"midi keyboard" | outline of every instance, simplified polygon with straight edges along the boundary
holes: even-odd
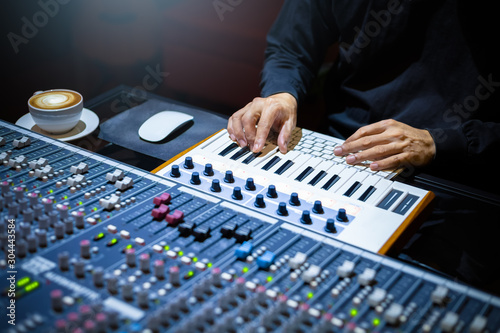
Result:
[[[339,237],[360,219],[366,208],[356,195],[349,199],[331,195],[343,205],[348,221],[343,217],[344,211],[321,200],[321,207],[332,219],[337,232],[314,229],[320,206],[303,194],[297,190],[300,207],[310,207],[311,223],[296,222],[294,213],[307,220],[307,214],[298,214],[287,200],[284,208],[266,196],[270,186],[261,182],[265,174],[255,174],[253,182],[234,171],[231,191],[222,178],[219,183],[222,191],[215,191],[191,182],[195,170],[205,171],[206,164],[183,156],[176,167],[168,166],[168,176],[150,173],[4,122],[0,120],[0,278],[2,318],[0,324],[1,332],[380,332],[497,332],[500,327],[500,298],[343,241]],[[259,191],[266,194],[264,202],[271,210],[247,204],[261,198],[258,194],[247,201],[241,199],[235,187],[240,187],[243,198]],[[418,195],[420,201],[427,194],[394,183],[391,188],[403,190],[404,196]],[[215,166],[213,176],[200,176],[200,182],[207,182],[217,190],[217,182],[205,177],[228,176]],[[371,216],[373,225],[379,223],[390,215]],[[289,195],[276,183],[277,196]],[[399,205],[395,202],[387,209],[392,215]],[[385,199],[372,199],[376,207]],[[197,148],[209,147],[210,140]],[[357,213],[349,205],[361,207]]]

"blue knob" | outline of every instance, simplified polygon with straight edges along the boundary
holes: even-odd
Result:
[[[193,172],[191,176],[191,178],[190,183],[194,185],[199,185],[201,182],[199,175],[199,173],[197,172]]]
[[[293,206],[298,206],[300,205],[300,201],[298,195],[298,193],[294,192],[292,194],[291,192],[289,203]]]
[[[170,176],[176,178],[180,177],[181,175],[179,168],[179,166],[177,165],[173,165],[171,169]]]
[[[300,222],[304,224],[311,224],[312,222],[310,215],[310,214],[309,210],[304,210],[300,219]]]
[[[235,187],[233,190],[232,198],[236,200],[241,200],[243,198],[242,194],[241,189],[240,187]]]
[[[213,169],[212,164],[208,163],[205,166],[205,168],[203,174],[206,176],[213,176],[214,174],[214,173]]]
[[[335,223],[334,219],[330,218],[328,220],[327,218],[326,224],[324,228],[325,231],[329,233],[336,233],[337,231],[335,224]]]
[[[258,194],[256,197],[254,204],[257,208],[264,208],[266,205],[264,201],[264,196],[262,194]]]
[[[224,179],[224,182],[229,183],[233,183],[234,181],[234,179],[232,171],[228,170],[229,171],[226,171]]]
[[[220,181],[218,179],[214,179],[212,182],[212,184],[210,188],[211,191],[214,192],[221,192]]]
[[[288,214],[287,207],[285,202],[280,202],[278,207],[277,214],[281,216],[287,216]]]
[[[253,191],[257,188],[256,187],[254,183],[254,179],[252,178],[248,178],[246,181],[245,188],[246,190]]]
[[[321,214],[324,213],[324,212],[321,201],[317,200],[316,200],[312,209],[312,212],[317,214]]]
[[[340,208],[336,217],[337,220],[343,222],[348,222],[348,218],[346,212],[347,211],[343,208]]]
[[[277,193],[275,185],[269,185],[267,193],[267,196],[270,198],[277,198]]]
[[[194,166],[193,162],[192,157],[189,156],[185,158],[184,164],[184,168],[187,169],[193,169],[194,167]]]

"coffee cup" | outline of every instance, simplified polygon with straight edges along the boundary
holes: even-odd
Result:
[[[55,134],[59,134],[67,132],[74,128],[80,120],[83,108],[83,98],[81,94],[75,91],[66,89],[53,89],[45,91],[37,91],[28,101],[28,105],[29,111],[35,123],[43,130]]]

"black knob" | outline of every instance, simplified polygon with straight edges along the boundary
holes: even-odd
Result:
[[[218,179],[214,179],[212,182],[212,184],[210,188],[211,191],[216,192],[221,192],[220,181]]]
[[[249,178],[246,180],[245,189],[249,191],[253,191],[257,188],[256,187],[254,183],[254,179],[253,178]]]
[[[184,164],[184,168],[187,169],[193,169],[194,167],[194,166],[193,162],[192,157],[189,156],[185,158]]]
[[[335,224],[335,220],[331,218],[329,218],[328,220],[327,218],[326,224],[324,228],[325,231],[329,233],[336,233],[337,231]]]
[[[199,185],[201,182],[200,177],[198,172],[193,172],[191,176],[191,178],[190,183],[194,185]]]
[[[271,198],[277,198],[278,195],[276,189],[275,185],[269,185],[267,193],[267,196]]]
[[[260,208],[264,208],[266,205],[264,201],[264,196],[262,194],[258,194],[256,197],[254,204],[256,207]]]
[[[321,201],[318,200],[314,202],[314,207],[313,205],[312,211],[313,213],[320,214],[324,213],[324,212]]]
[[[234,177],[232,171],[228,170],[229,171],[226,171],[224,179],[224,182],[229,183],[233,183],[234,181]]]
[[[298,193],[294,192],[292,194],[291,192],[289,203],[293,206],[298,206],[300,205],[300,201],[298,195]]]
[[[336,217],[337,220],[343,222],[348,222],[348,218],[346,212],[347,211],[343,208],[340,208]]]
[[[241,200],[243,198],[242,194],[241,189],[240,187],[235,187],[233,190],[232,198],[236,200]]]
[[[277,214],[281,216],[287,216],[288,214],[287,207],[285,202],[280,202],[278,207]]]
[[[311,224],[312,222],[310,215],[310,214],[309,210],[304,210],[300,219],[300,222],[304,224]]]
[[[180,177],[181,175],[179,168],[179,166],[177,165],[173,165],[171,169],[170,176],[176,178]]]
[[[203,174],[206,176],[213,176],[214,174],[214,173],[213,169],[212,164],[208,163],[205,166],[205,168]]]

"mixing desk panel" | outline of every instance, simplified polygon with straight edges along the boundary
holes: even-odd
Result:
[[[198,186],[215,176],[200,176],[200,184],[186,183],[187,169],[191,181],[195,170],[207,166],[196,159],[183,157],[181,167],[168,167],[173,176],[164,177],[146,172],[6,123],[0,122],[0,266],[0,306],[4,310],[0,324],[1,332],[391,332],[497,332],[500,326],[500,299],[480,291],[345,242],[325,231],[313,227],[320,207],[313,202],[309,215],[313,223],[299,223],[289,219],[295,206],[278,204],[270,211],[250,205],[243,199],[253,191],[268,191],[269,186],[256,177],[253,182],[234,171],[234,186],[240,182],[241,193],[227,188],[223,177],[219,183],[222,191],[214,191]],[[346,207],[345,211],[322,203],[322,209],[334,217],[333,226],[341,236],[362,217]],[[416,195],[420,201],[425,193],[404,187],[405,196]],[[395,215],[399,205],[395,201],[387,210]],[[301,192],[297,198],[301,205],[309,204]],[[276,185],[278,196],[289,195]],[[273,201],[265,196],[266,208]],[[222,169],[212,168],[214,175]],[[381,219],[373,217],[373,224]]]

